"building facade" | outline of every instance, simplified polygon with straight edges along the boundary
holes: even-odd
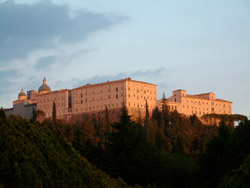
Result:
[[[137,116],[141,113],[142,117],[145,113],[146,105],[147,100],[149,111],[152,111],[156,107],[157,97],[157,85],[152,84],[144,82],[132,80],[131,78],[127,78],[120,80],[112,81],[108,81],[103,83],[95,84],[88,84],[71,90],[70,93],[72,104],[71,102],[72,114],[81,113],[85,113],[97,111],[103,111],[106,107],[109,109],[114,109],[121,108],[123,104],[126,106],[130,115]]]
[[[220,99],[217,99],[215,94],[213,92],[193,95],[186,94],[186,90],[179,89],[174,91],[173,92],[172,96],[167,100],[167,104],[169,107],[170,111],[176,110],[180,113],[187,115],[194,115],[194,114],[199,117],[200,117],[206,114],[232,114],[232,102]]]
[[[137,118],[141,115],[142,119],[145,115],[147,101],[149,112],[151,112],[156,107],[157,99],[157,85],[149,83],[133,80],[129,78],[113,81],[108,81],[103,83],[93,84],[87,84],[70,90],[66,89],[51,91],[50,87],[48,86],[45,77],[38,91],[34,90],[27,91],[28,98],[22,89],[17,101],[13,101],[13,108],[6,111],[7,115],[13,114],[22,116],[29,119],[32,115],[31,107],[35,110],[42,110],[45,114],[46,118],[52,117],[53,105],[55,101],[56,107],[57,118],[63,119],[73,115],[79,115],[89,113],[97,113],[103,111],[107,108],[109,110],[115,110],[120,109],[124,104],[128,110],[128,112],[133,118]]]
[[[88,84],[72,89],[64,89],[52,91],[48,85],[44,77],[43,84],[39,87],[38,91],[34,90],[27,91],[27,96],[23,89],[22,89],[18,96],[18,100],[13,101],[13,108],[9,109],[5,109],[6,114],[8,115],[12,114],[19,115],[25,118],[30,119],[34,110],[40,110],[44,112],[45,118],[52,118],[53,104],[55,101],[56,107],[56,115],[58,119],[67,119],[73,116],[77,116],[81,117],[82,114],[99,114],[107,109],[112,112],[119,111],[122,106],[125,105],[133,119],[144,118],[146,110],[146,103],[147,103],[150,114],[156,106],[161,107],[161,100],[157,100],[157,85],[140,81],[133,80],[130,78],[94,84]],[[232,114],[232,102],[220,99],[217,99],[215,94],[211,92],[207,93],[192,95],[186,94],[186,90],[179,89],[174,91],[171,97],[166,100],[166,103],[171,111],[177,110],[178,112],[188,116],[193,115],[200,117],[206,114]]]

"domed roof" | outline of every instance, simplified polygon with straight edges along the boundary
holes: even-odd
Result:
[[[46,84],[46,80],[44,77],[43,83],[39,88],[39,93],[42,92],[50,92],[51,91],[50,87]]]
[[[18,96],[18,97],[22,96],[26,96],[26,95],[23,89],[22,89]]]

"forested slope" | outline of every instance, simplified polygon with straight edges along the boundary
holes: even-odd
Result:
[[[1,109],[0,116],[0,187],[61,187],[59,188],[68,187],[128,187],[124,181],[120,179],[116,180],[111,178],[103,172],[90,165],[88,161],[74,150],[65,140],[64,136],[57,130],[52,131],[47,127],[42,125],[38,122],[33,122],[14,116],[7,118]]]

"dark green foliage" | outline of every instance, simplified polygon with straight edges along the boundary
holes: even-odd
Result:
[[[158,107],[156,107],[153,111],[152,115],[152,119],[156,121],[159,127],[160,125],[161,117],[161,113]]]
[[[224,121],[226,125],[233,127],[234,125],[234,121],[243,121],[247,120],[247,117],[243,115],[237,114],[227,115],[229,114],[206,114],[201,117],[204,119],[213,119],[222,120]]]
[[[77,152],[68,145],[64,137],[58,129],[52,131],[46,126],[42,125],[38,122],[34,122],[32,123],[17,116],[13,116],[9,119],[5,117],[1,110],[0,125],[0,185],[6,187],[75,187],[128,187],[121,179],[117,180],[111,179],[101,171],[91,166],[85,158],[80,156]]]
[[[245,121],[240,123],[240,125],[233,130],[230,130],[230,127],[226,126],[223,122],[218,129],[218,136],[215,136],[214,139],[209,142],[207,151],[204,154],[201,159],[201,170],[202,178],[203,182],[206,187],[215,187],[218,183],[222,181],[226,184],[225,180],[230,176],[231,171],[234,173],[241,172],[241,170],[236,171],[244,161],[250,154],[250,120]],[[229,173],[224,179],[222,178]],[[250,173],[246,171],[245,173],[247,174]]]
[[[144,126],[131,120],[124,107],[120,121],[111,126],[106,120],[99,120],[95,118],[85,119],[81,125],[68,125],[61,129],[65,135],[75,148],[93,164],[108,173],[113,177],[121,177],[128,183],[132,185],[137,183],[148,187],[151,185],[159,187],[216,187],[217,183],[223,181],[220,179],[233,170],[237,170],[249,154],[250,136],[248,122],[241,123],[240,126],[234,129],[223,122],[219,128],[214,126],[204,126],[198,118],[194,115],[189,118],[181,115],[176,111],[170,112],[169,109],[163,106],[163,112],[157,108],[153,111],[152,118],[147,119],[145,116]],[[85,133],[84,127],[89,127],[89,130],[94,129],[90,134]],[[197,162],[201,155],[200,163]]]
[[[102,187],[128,187],[122,178],[129,184],[140,188],[139,184],[145,187],[173,188],[183,187],[192,188],[201,187],[205,188],[216,187],[247,187],[249,183],[250,121],[245,120],[234,130],[226,120],[221,123],[220,127],[202,125],[201,121],[195,116],[187,117],[183,116],[176,111],[170,111],[163,101],[162,112],[157,107],[153,112],[151,119],[147,112],[143,124],[132,121],[124,106],[119,122],[110,125],[108,108],[103,119],[90,115],[85,115],[80,123],[67,123],[57,120],[56,125],[52,119],[46,119],[42,125],[36,121],[28,121],[16,116],[6,117],[4,110],[0,111],[0,187]],[[85,156],[92,165],[101,169],[117,180],[111,179],[101,171],[92,166],[86,161]]]
[[[32,118],[33,120],[37,120],[37,113],[33,107],[32,114]]]
[[[53,105],[52,116],[53,123],[56,123],[56,105],[55,101],[53,101]]]
[[[44,118],[45,116],[45,115],[44,111],[40,110],[37,110],[36,112],[37,118]]]
[[[160,151],[153,147],[147,140],[145,128],[140,125],[132,121],[127,113],[126,108],[124,107],[119,121],[113,125],[113,132],[108,135],[108,141],[105,152],[105,159],[103,169],[112,176],[115,177],[121,176],[126,182],[132,185],[138,183],[145,186],[150,183],[158,186],[159,187],[176,187],[180,186],[191,187],[195,187],[195,181],[188,179],[195,177],[198,167],[196,163],[192,160],[182,156]]]
[[[231,171],[231,172],[226,175],[222,178],[220,183],[219,184],[218,188],[249,188],[250,182],[250,155],[249,155],[244,162],[240,167],[239,169]]]
[[[0,124],[6,124],[8,119],[6,115],[4,110],[1,108],[0,111]]]
[[[148,123],[149,119],[149,113],[147,99],[146,101],[146,111],[145,120],[145,124]]]

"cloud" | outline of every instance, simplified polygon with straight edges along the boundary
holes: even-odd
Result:
[[[108,14],[91,12],[86,10],[70,11],[69,6],[53,4],[52,2],[47,0],[48,1],[43,1],[33,4],[17,4],[13,1],[6,1],[0,4],[0,58],[1,56],[0,65],[7,60],[27,57],[27,55],[33,51],[45,48],[55,48],[62,44],[75,43],[84,40],[90,35],[100,30],[108,28],[124,20],[126,18],[121,16]]]
[[[47,57],[42,57],[38,59],[36,66],[36,68],[40,69],[44,69],[49,67],[56,59],[56,56],[45,56]]]
[[[134,80],[136,80],[148,82],[155,84],[159,84],[155,82],[163,75],[165,76],[166,72],[166,68],[162,67],[155,70],[145,70],[143,71],[139,70],[132,72],[121,72],[114,75],[101,75],[103,76],[96,75],[89,78],[81,79],[73,78],[67,81],[58,81],[53,84],[55,87],[55,89],[59,89],[72,88],[78,87],[84,85],[88,83],[90,83],[92,84],[105,82],[109,80],[110,81],[116,80],[123,79],[127,77],[131,77]],[[162,85],[164,85],[163,82]]]
[[[0,2],[0,86],[0,105],[6,106],[10,106],[12,100],[16,99],[16,96],[22,87],[26,90],[39,88],[43,76],[56,75],[58,70],[67,69],[71,66],[72,59],[78,58],[84,54],[89,53],[97,49],[83,45],[88,38],[96,33],[110,28],[128,19],[127,17],[112,13],[108,13],[92,12],[84,9],[76,10],[71,10],[68,5],[59,5],[54,3],[49,0],[44,0],[31,4],[17,4],[13,0],[9,0],[4,2]]]

